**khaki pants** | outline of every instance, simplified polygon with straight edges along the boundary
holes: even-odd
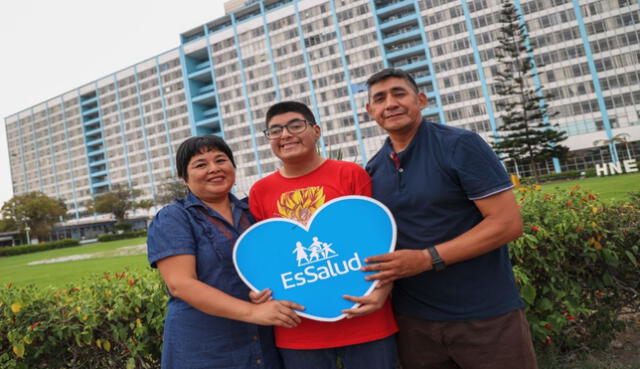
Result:
[[[400,330],[397,337],[399,358],[403,369],[538,369],[528,324],[523,310],[517,310],[491,319],[467,322],[439,322],[405,316],[397,314],[396,319]]]

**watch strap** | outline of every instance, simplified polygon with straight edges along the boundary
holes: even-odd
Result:
[[[444,261],[440,256],[438,252],[435,248],[436,247],[428,247],[427,249],[429,252],[431,256],[432,260],[432,264],[433,270],[438,271],[445,269],[446,265]]]

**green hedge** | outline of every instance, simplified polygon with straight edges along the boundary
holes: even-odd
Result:
[[[11,247],[0,247],[0,257],[5,256],[10,256],[30,253],[43,251],[55,249],[71,247],[79,245],[79,239],[66,239],[64,240],[55,241],[29,245],[22,245]]]
[[[167,297],[157,271],[147,271],[138,272],[106,273],[81,282],[66,289],[56,290],[52,288],[38,289],[32,286],[18,288],[10,285],[0,286],[0,369],[55,368],[159,368],[163,324]]]
[[[595,195],[576,188],[559,195],[549,195],[535,189],[521,188],[517,194],[525,226],[524,235],[509,245],[519,290],[526,303],[526,310],[536,348],[563,351],[606,346],[624,324],[617,318],[624,308],[638,309],[640,302],[637,293],[640,287],[640,193],[632,194],[629,202],[610,205],[600,202]],[[147,270],[139,272],[111,273],[95,276],[64,289],[0,286],[0,368],[156,368],[159,362],[163,321],[167,298],[164,286],[157,271]]]
[[[117,234],[103,234],[98,236],[98,241],[100,242],[104,242],[133,238],[144,237],[148,234],[147,233],[146,231],[138,231],[134,232],[128,232]]]
[[[640,305],[638,297],[640,280],[640,194],[632,194],[630,202],[610,205],[600,202],[595,194],[582,190],[577,186],[562,194],[551,195],[542,193],[536,185],[534,189],[520,188],[518,194],[525,227],[524,235],[510,244],[510,251],[516,278],[521,294],[527,305],[527,314],[537,348],[547,347],[560,351],[592,347],[606,347],[617,331],[625,327],[618,317],[625,308],[639,309]]]

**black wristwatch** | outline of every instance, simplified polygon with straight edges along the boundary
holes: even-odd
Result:
[[[428,247],[427,249],[431,255],[432,259],[432,264],[433,270],[438,271],[442,271],[446,266],[445,262],[441,258],[435,247]]]

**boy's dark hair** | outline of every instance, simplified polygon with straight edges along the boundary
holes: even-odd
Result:
[[[416,82],[411,75],[403,70],[399,69],[391,68],[386,68],[370,76],[366,82],[368,89],[368,93],[370,94],[371,87],[375,84],[384,80],[388,78],[398,78],[403,79],[408,82],[415,92],[419,94],[419,89]]]
[[[310,125],[315,125],[317,124],[314,116],[310,109],[304,104],[299,102],[293,101],[282,101],[271,106],[268,110],[266,114],[265,126],[268,127],[269,122],[274,116],[286,113],[293,112],[299,113],[304,116],[307,121]]]
[[[179,177],[186,181],[188,180],[187,168],[190,161],[195,155],[215,150],[221,151],[229,157],[234,168],[236,167],[231,149],[221,137],[214,135],[206,135],[204,136],[198,136],[189,138],[180,144],[176,154],[176,159],[177,173]]]

